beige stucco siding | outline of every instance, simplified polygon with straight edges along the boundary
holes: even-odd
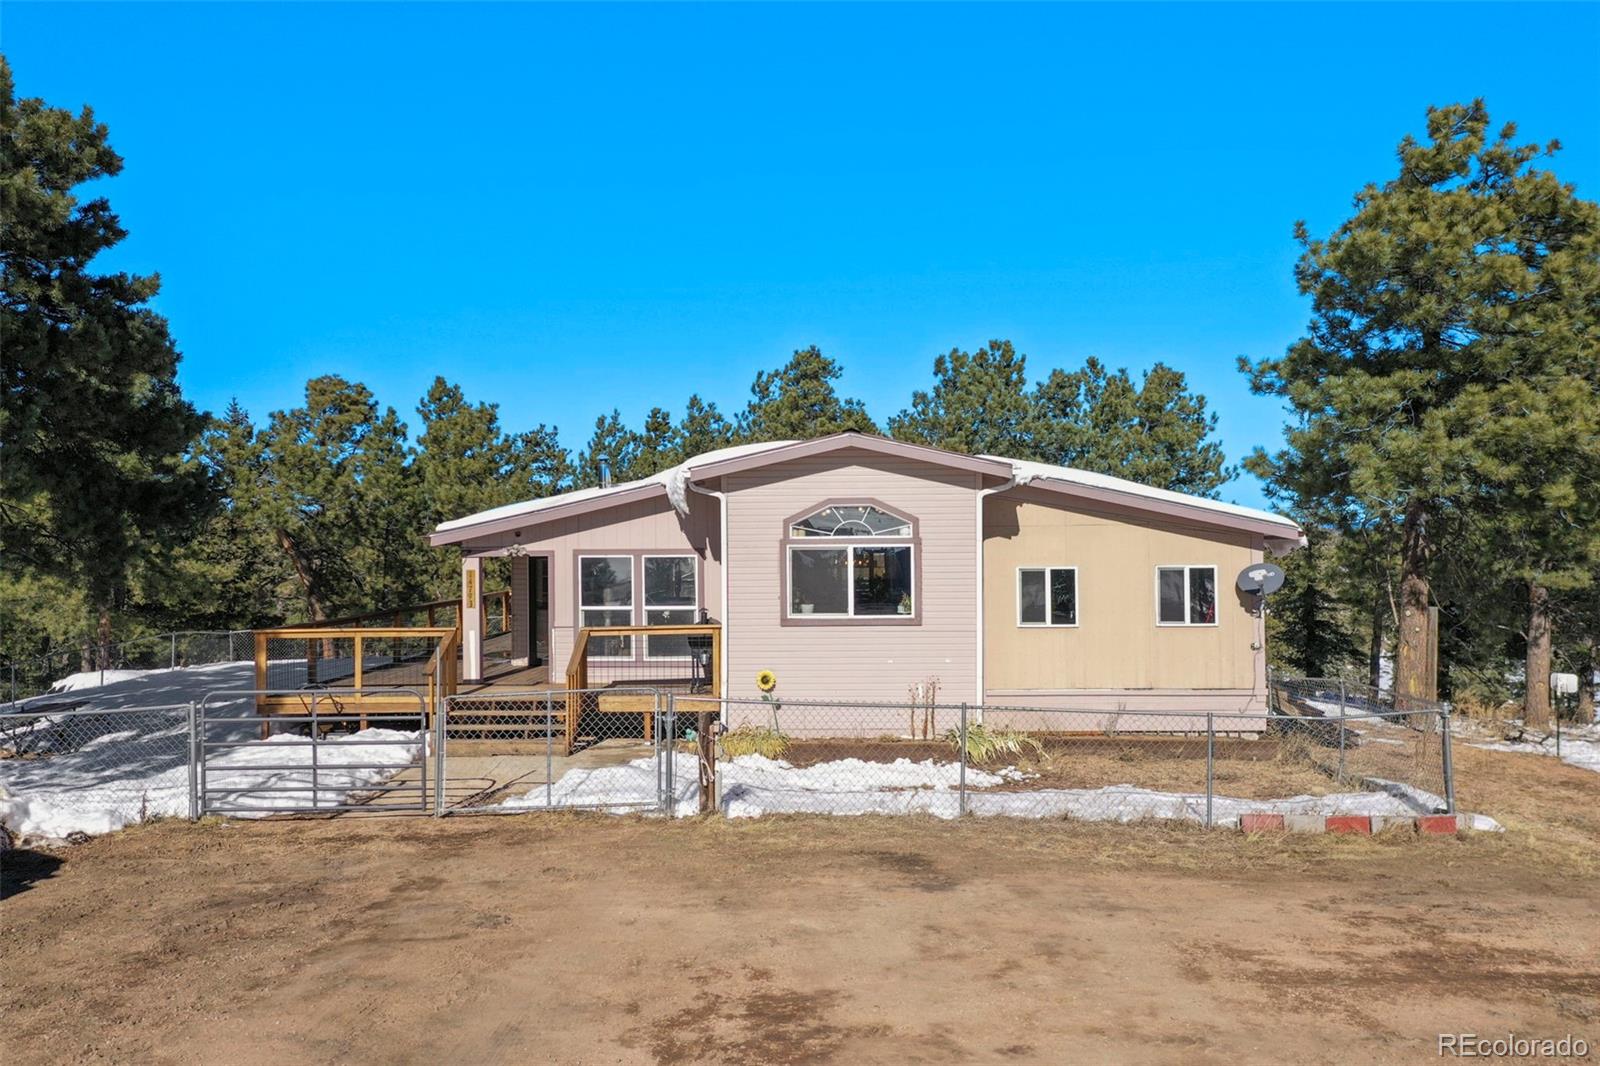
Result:
[[[909,685],[932,677],[939,680],[941,699],[972,700],[976,686],[976,475],[915,461],[849,450],[725,476],[729,519],[728,692],[735,698],[756,697],[755,674],[769,667],[778,673],[781,697],[906,701]],[[784,521],[825,502],[870,499],[916,520],[919,542],[915,563],[920,575],[919,624],[785,625],[782,586]]]
[[[1261,624],[1233,589],[1237,572],[1263,556],[1259,537],[1149,517],[1100,505],[1088,506],[1049,490],[1022,488],[987,498],[984,512],[986,656],[984,684],[989,701],[1066,706],[1094,706],[1113,693],[1131,708],[1243,709],[1264,689],[1264,655],[1251,644],[1261,642]],[[1218,585],[1218,623],[1213,626],[1157,626],[1156,621],[1156,568],[1179,564],[1216,566]],[[1038,566],[1076,566],[1078,586],[1077,628],[1028,628],[1017,625],[1017,569]]]

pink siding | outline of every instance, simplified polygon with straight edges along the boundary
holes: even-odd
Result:
[[[518,543],[529,553],[551,553],[551,678],[564,677],[575,634],[577,606],[574,553],[599,554],[648,550],[675,553],[693,552],[699,557],[701,606],[707,609],[714,621],[722,618],[718,503],[714,498],[695,493],[690,499],[691,514],[681,519],[664,496],[530,527],[520,535],[506,534],[465,544],[469,551]],[[636,581],[635,600],[640,599]]]
[[[940,701],[972,700],[976,686],[976,474],[850,449],[725,476],[729,513],[729,629],[726,635],[729,697],[756,697],[755,676],[762,669],[773,669],[779,677],[779,697],[905,701],[910,684],[937,677]],[[916,519],[919,526],[920,624],[785,625],[780,578],[780,548],[785,520],[822,502],[868,497]]]

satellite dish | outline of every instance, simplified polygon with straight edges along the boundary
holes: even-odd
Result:
[[[1263,562],[1249,565],[1240,572],[1236,580],[1237,587],[1242,591],[1265,596],[1277,591],[1283,586],[1285,578],[1284,571],[1275,564]]]

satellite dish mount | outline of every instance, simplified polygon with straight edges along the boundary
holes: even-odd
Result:
[[[1266,612],[1267,597],[1280,589],[1284,585],[1285,575],[1282,568],[1273,563],[1262,562],[1249,564],[1237,576],[1236,585],[1241,591],[1252,594],[1256,597],[1255,612],[1262,617]]]

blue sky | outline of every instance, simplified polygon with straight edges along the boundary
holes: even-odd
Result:
[[[367,383],[415,427],[415,403],[436,373],[499,405],[509,428],[554,422],[574,449],[612,405],[636,422],[653,403],[678,411],[693,390],[737,411],[755,373],[813,342],[846,365],[843,387],[882,421],[929,381],[936,353],[1009,336],[1038,376],[1092,356],[1137,370],[1162,359],[1185,371],[1218,412],[1229,460],[1281,437],[1278,403],[1250,395],[1234,359],[1277,354],[1300,333],[1308,312],[1292,281],[1294,219],[1324,233],[1348,215],[1353,191],[1390,175],[1398,138],[1422,130],[1426,106],[1484,95],[1496,123],[1514,118],[1526,138],[1563,140],[1555,168],[1589,197],[1600,194],[1600,8],[1595,5],[660,6],[8,4],[0,30],[21,94],[96,110],[128,165],[105,189],[132,235],[103,265],[163,275],[160,303],[185,354],[180,381],[195,403],[215,411],[236,395],[257,418],[297,402],[306,377],[332,371]],[[1259,505],[1261,488],[1246,475],[1223,496]]]

